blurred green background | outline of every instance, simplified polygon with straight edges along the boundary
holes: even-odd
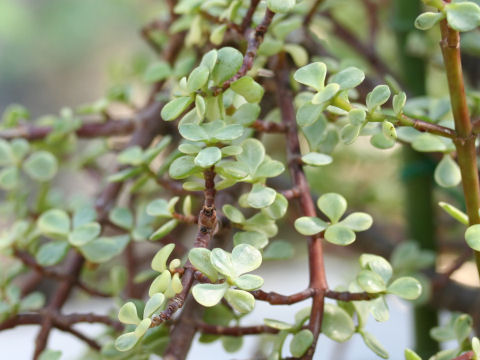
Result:
[[[104,92],[108,84],[127,62],[131,62],[132,56],[152,55],[150,51],[140,38],[139,31],[140,27],[158,14],[157,10],[163,1],[143,0],[133,1],[127,0],[0,0],[0,112],[10,103],[19,103],[28,108],[34,117],[48,113],[57,113],[62,106],[74,106],[98,99]]]

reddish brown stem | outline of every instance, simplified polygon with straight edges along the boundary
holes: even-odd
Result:
[[[374,294],[370,294],[365,292],[357,293],[352,293],[347,291],[341,292],[329,290],[328,289],[325,293],[325,297],[341,301],[366,301],[374,299],[378,297],[380,295]]]
[[[259,132],[270,133],[284,133],[288,130],[284,124],[272,122],[269,122],[258,120],[253,123],[249,126]]]
[[[242,33],[244,33],[246,29],[250,27],[252,22],[253,16],[260,2],[260,0],[251,0],[250,5],[244,18],[240,27],[241,34]]]
[[[37,263],[27,252],[16,249],[14,255],[26,266],[45,277],[48,277],[60,281],[66,280],[71,282],[87,293],[94,296],[105,297],[111,297],[111,295],[90,287],[82,282],[80,279],[74,277],[67,273],[62,272],[44,267]]]
[[[114,136],[131,134],[135,128],[135,122],[131,119],[125,119],[111,120],[111,119],[104,122],[85,122],[75,132],[78,137],[83,138],[90,138]],[[15,128],[0,130],[0,138],[8,140],[19,138],[23,138],[30,141],[40,140],[43,139],[53,131],[52,127],[46,126],[24,125]]]
[[[214,95],[217,95],[226,90],[230,87],[232,83],[244,76],[253,67],[253,63],[259,47],[262,42],[275,13],[274,13],[267,8],[264,18],[254,31],[248,27],[245,31],[245,36],[248,40],[248,44],[241,68],[239,70],[232,78],[228,80],[220,87],[213,89]]]
[[[474,359],[475,355],[473,351],[470,351],[466,352],[451,360],[470,360]]]
[[[214,180],[215,174],[212,168],[204,171],[205,187],[204,194],[205,198],[203,207],[198,217],[198,231],[194,243],[194,247],[200,247],[207,248],[217,227],[217,220],[214,202],[216,193]],[[180,309],[184,304],[190,291],[195,279],[195,269],[191,263],[187,261],[182,278],[182,291],[169,301],[166,309],[159,314],[153,317],[151,327],[157,326],[165,321],[170,319],[176,311]]]
[[[265,301],[273,305],[288,305],[303,301],[312,297],[315,293],[315,289],[309,288],[301,292],[290,295],[282,295],[278,293],[274,292],[265,292],[261,290],[255,290],[250,293],[258,300]]]
[[[287,156],[290,172],[294,186],[300,190],[301,195],[299,199],[303,215],[314,217],[316,216],[315,204],[311,196],[310,190],[307,179],[303,170],[302,164],[296,161],[289,161],[301,156],[292,94],[288,87],[289,85],[290,75],[287,66],[285,54],[279,54],[275,80],[277,85],[277,102],[280,108],[282,120],[288,130],[286,134],[287,138]],[[324,291],[328,288],[324,265],[322,239],[320,235],[311,236],[308,243],[310,283],[309,288],[315,289],[315,294],[313,298],[309,327],[314,336],[313,344],[304,357],[306,359],[311,359],[315,350],[317,340],[320,333],[324,306]]]
[[[223,335],[232,336],[236,336],[253,335],[265,333],[275,334],[279,332],[279,330],[265,325],[247,326],[236,326],[232,327],[212,325],[200,322],[196,322],[195,326],[201,333],[206,334]]]

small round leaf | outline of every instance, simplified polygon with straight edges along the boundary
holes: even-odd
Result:
[[[221,284],[198,284],[194,286],[192,290],[192,294],[196,301],[200,304],[206,307],[211,307],[217,305],[223,297],[228,288],[228,283],[223,283]]]
[[[347,207],[347,202],[344,197],[338,194],[334,193],[328,193],[323,195],[318,199],[317,204],[318,208],[334,223],[338,222],[338,221],[345,212]]]
[[[307,329],[304,329],[295,334],[290,344],[290,351],[293,356],[297,358],[301,357],[308,349],[312,344],[314,339],[313,335],[311,331]]]

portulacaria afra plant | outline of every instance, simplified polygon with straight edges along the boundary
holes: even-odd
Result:
[[[376,52],[374,43],[369,47],[336,19],[345,6],[345,1],[245,0],[164,0],[164,11],[141,32],[158,56],[141,74],[143,81],[153,87],[144,105],[127,118],[118,118],[109,111],[118,102],[135,108],[127,83],[110,89],[105,97],[93,103],[30,122],[27,109],[13,105],[5,111],[0,132],[0,183],[3,198],[2,207],[10,222],[0,239],[1,250],[9,259],[2,268],[0,280],[0,330],[36,323],[41,328],[35,341],[34,359],[51,360],[62,356],[47,345],[52,328],[68,332],[90,345],[86,359],[148,359],[157,354],[166,359],[185,359],[197,331],[202,342],[221,341],[228,353],[241,349],[243,335],[265,336],[260,354],[269,359],[299,358],[310,359],[318,352],[319,335],[341,343],[359,335],[377,357],[389,358],[388,352],[365,327],[369,316],[380,322],[389,320],[388,295],[478,316],[478,307],[468,306],[479,294],[450,280],[451,274],[472,256],[468,250],[444,273],[434,272],[435,254],[407,241],[391,252],[374,247],[358,256],[359,272],[346,275],[351,281],[332,288],[327,281],[323,245],[348,246],[364,234],[372,234],[373,216],[348,207],[348,198],[339,182],[334,192],[312,193],[305,170],[317,168],[318,177],[326,174],[336,155],[364,136],[379,151],[400,145],[433,155],[435,181],[443,188],[456,189],[462,182],[466,213],[457,205],[441,202],[440,206],[464,227],[465,239],[480,266],[480,203],[476,141],[480,125],[474,118],[480,115],[480,95],[465,89],[460,53],[460,32],[475,32],[480,23],[480,8],[474,1],[425,1],[429,11],[419,15],[414,25],[439,37],[443,58],[431,58],[444,68],[450,97],[437,99],[430,96],[407,98],[408,89]],[[266,261],[284,261],[294,255],[293,242],[308,249],[308,272],[297,276],[309,280],[308,287],[290,295],[264,290],[264,280],[254,272]],[[480,358],[480,341],[472,336],[472,316],[455,312],[448,324],[431,328],[431,336],[438,342],[457,340],[458,347],[430,354],[434,360]],[[62,307],[76,289],[93,296],[113,298],[116,308],[109,316],[95,312],[64,314]],[[67,195],[58,194],[57,177],[68,172],[92,174],[103,180],[97,197],[88,198],[69,186]],[[258,300],[274,305],[306,304],[286,322],[265,315],[264,323],[244,325],[243,316],[253,311]],[[381,26],[376,14],[383,14],[394,1],[350,1],[369,12],[371,42]],[[97,340],[73,328],[79,322],[102,323],[109,329]],[[348,44],[357,54],[340,58],[325,45],[325,37]],[[48,302],[36,286],[43,277],[59,282]],[[282,153],[263,140],[266,133],[282,144]],[[126,135],[128,139],[121,150],[108,139]],[[115,153],[115,169],[101,161],[109,153]],[[279,240],[279,227],[293,234],[291,241]],[[15,278],[28,271],[32,279],[19,285]],[[406,360],[421,359],[413,350],[405,350]],[[371,68],[351,59],[366,58]],[[453,290],[458,299],[450,302]]]

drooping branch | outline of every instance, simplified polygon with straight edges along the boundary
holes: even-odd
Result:
[[[123,330],[123,325],[107,316],[90,313],[80,314],[82,313],[62,314],[55,311],[46,310],[36,313],[17,314],[9,318],[0,324],[0,330],[5,330],[13,328],[17,326],[26,325],[41,325],[47,317],[51,323],[52,327],[56,328],[62,331],[68,332],[75,336],[86,343],[92,348],[96,350],[100,350],[100,345],[94,340],[81,333],[77,330],[73,328],[73,325],[79,323],[101,323],[112,327],[118,331]]]
[[[44,277],[52,278],[59,281],[63,281],[63,280],[71,282],[87,293],[94,296],[105,297],[110,297],[111,295],[103,292],[99,290],[93,288],[87,285],[75,277],[70,274],[47,268],[37,263],[27,252],[15,249],[14,254],[23,264]]]

